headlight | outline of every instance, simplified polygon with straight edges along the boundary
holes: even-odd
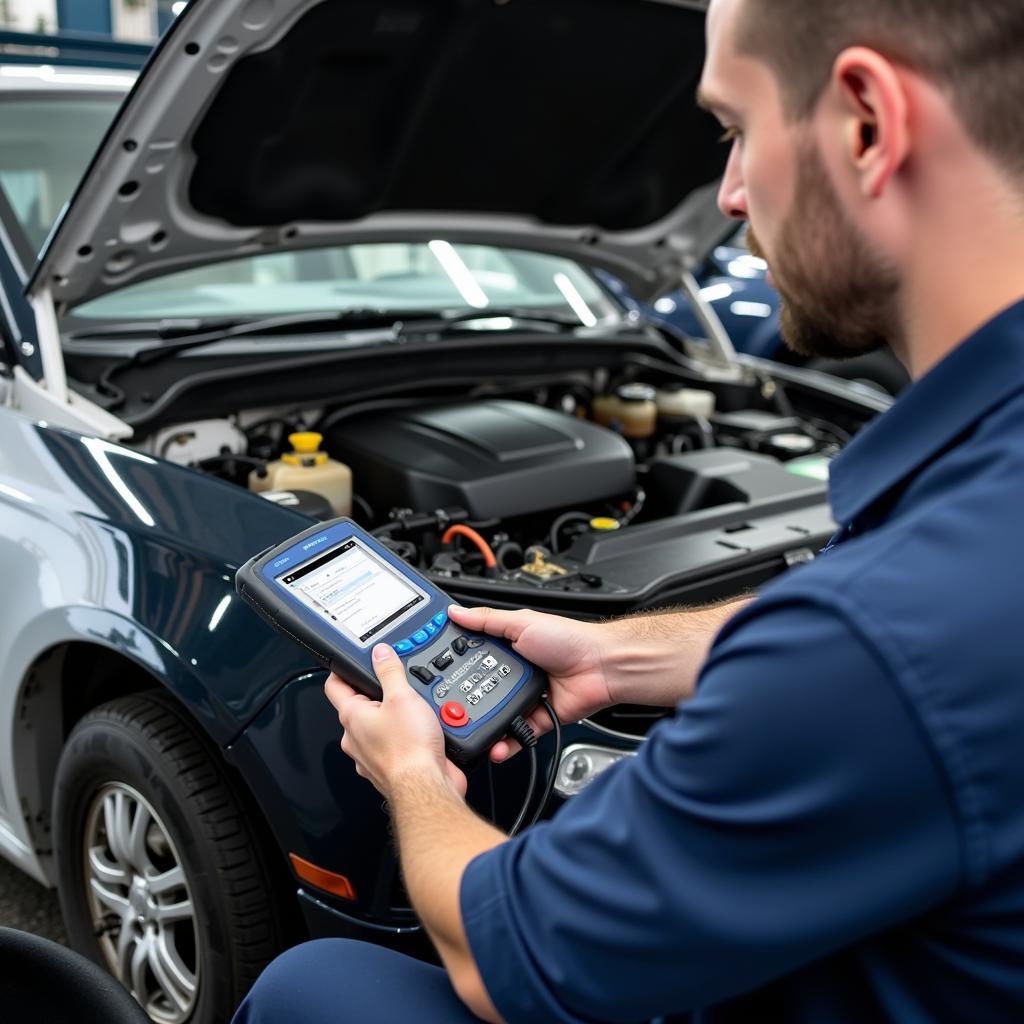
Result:
[[[554,789],[563,797],[572,796],[579,792],[610,766],[625,757],[634,756],[634,752],[585,744],[574,744],[565,749],[560,762]]]

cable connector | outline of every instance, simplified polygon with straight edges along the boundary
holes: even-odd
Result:
[[[535,747],[537,743],[537,738],[532,729],[522,716],[517,716],[512,722],[508,731],[508,735],[515,740],[525,749],[531,749]]]

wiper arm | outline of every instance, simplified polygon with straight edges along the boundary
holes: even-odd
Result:
[[[561,331],[585,326],[578,317],[526,307],[510,307],[506,308],[487,308],[451,315],[436,315],[433,319],[417,318],[409,322],[406,316],[395,318],[402,322],[396,326],[396,332],[401,335],[444,334],[450,331],[464,329],[467,324],[499,320],[509,322],[500,327],[490,329],[513,330],[518,324],[545,325]]]
[[[112,399],[109,408],[117,408],[125,401],[125,393],[110,380],[132,367],[149,366],[186,351],[238,338],[265,335],[300,327],[325,328],[354,328],[395,327],[397,332],[397,320],[435,319],[436,311],[410,311],[399,314],[381,309],[351,309],[331,314],[316,313],[294,314],[251,320],[199,321],[202,329],[190,330],[184,326],[190,321],[164,321],[156,327],[150,325],[143,331],[142,325],[130,325],[123,333],[144,333],[148,337],[177,338],[181,340],[140,350],[128,357],[112,364],[102,373],[97,383],[98,390]],[[104,336],[99,332],[81,332],[71,336],[78,338]]]
[[[110,324],[105,324],[100,327],[91,327],[69,332],[65,336],[70,340],[87,340],[115,338],[169,338],[195,334],[204,329],[211,329],[215,322],[198,318],[168,318],[157,321],[145,321]],[[238,321],[226,319],[222,322],[216,322],[216,326],[227,327]]]
[[[169,318],[155,321],[108,325],[98,328],[90,328],[69,333],[68,338],[72,340],[129,337],[173,339],[204,344],[208,335],[214,340],[225,338],[267,333],[305,326],[319,328],[389,325],[404,318],[434,318],[438,315],[436,310],[397,311],[380,308],[356,308],[332,313],[317,312],[282,315],[255,319],[251,318]],[[171,346],[161,346],[160,350],[166,350]]]

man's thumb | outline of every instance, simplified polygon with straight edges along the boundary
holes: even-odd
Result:
[[[381,643],[375,646],[372,653],[373,666],[385,696],[400,686],[407,686],[408,683],[402,662],[390,645]]]
[[[449,615],[453,621],[467,629],[505,638],[514,642],[518,641],[520,635],[529,623],[536,620],[536,613],[524,610],[500,610],[487,607],[465,608],[450,606]]]
[[[453,622],[473,630],[482,630],[486,617],[485,609],[479,608],[468,608],[451,604],[448,610],[449,616]]]

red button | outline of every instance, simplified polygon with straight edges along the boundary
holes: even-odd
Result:
[[[463,705],[454,701],[449,701],[441,707],[440,716],[445,723],[451,726],[458,727],[466,724],[468,720],[467,711]]]

